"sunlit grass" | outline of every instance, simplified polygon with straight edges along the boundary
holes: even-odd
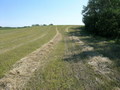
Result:
[[[9,50],[5,52],[0,54],[0,77],[1,77],[11,68],[14,63],[24,57],[38,48],[39,48],[44,44],[46,43],[53,38],[56,33],[55,27],[50,27],[51,26],[47,27],[40,27],[28,28],[28,31],[27,28],[24,30],[18,31],[20,32],[15,31],[15,34],[13,30],[12,33],[14,33],[9,35],[12,36],[8,38],[10,39],[6,38],[8,39],[6,40],[10,40],[10,43],[5,46],[7,47],[0,45],[1,47],[5,47],[4,49],[6,49],[6,47],[11,48],[9,49],[11,50],[7,49]],[[22,42],[22,45],[18,47],[11,49],[12,44],[14,48],[17,45],[21,44]],[[43,37],[40,36],[42,35],[44,35],[42,34],[47,34]],[[14,41],[16,38],[16,40],[13,44],[12,40]],[[23,39],[19,41],[20,38],[21,38]],[[27,38],[29,37],[27,36],[33,36],[31,37]],[[5,39],[0,40],[2,41],[2,40],[4,41]],[[21,35],[21,37],[17,37],[19,36]],[[22,37],[23,34],[24,38]],[[37,40],[32,40],[35,39]],[[10,31],[9,33],[11,33]],[[8,34],[7,32],[6,34]],[[18,42],[17,40],[18,38]],[[21,34],[22,32],[22,35]],[[39,38],[40,37],[42,38]],[[37,38],[39,39],[36,39]]]
[[[60,33],[62,33],[63,37],[63,40],[55,46],[53,51],[52,51],[50,55],[48,55],[46,59],[48,62],[44,67],[40,68],[36,71],[34,75],[27,84],[26,88],[29,90],[31,89],[34,90],[86,90],[92,89],[90,90],[109,90],[119,86],[119,80],[118,82],[115,80],[109,80],[107,76],[108,75],[104,75],[95,71],[94,70],[87,62],[86,58],[83,54],[79,54],[83,52],[81,50],[84,48],[80,46],[70,39],[70,32],[75,32],[73,33],[75,36],[76,32],[74,29],[70,28],[68,33],[65,31],[68,26],[58,26]],[[83,41],[86,41],[81,39],[88,37],[83,35],[84,36],[79,36],[77,37]],[[86,46],[90,44],[87,42],[85,42]],[[75,26],[70,26],[73,27],[77,27]],[[92,42],[93,41],[88,41],[90,42]],[[67,56],[67,60],[66,58]],[[76,55],[77,54],[79,55]]]
[[[47,57],[47,61],[49,61],[49,62],[45,68],[41,70],[41,67],[40,69],[36,71],[35,76],[35,78],[33,75],[33,77],[29,82],[27,86],[28,89],[33,89],[38,90],[42,89],[44,90],[51,89],[49,90],[65,89],[71,89],[69,88],[73,85],[74,81],[74,78],[69,74],[71,74],[70,70],[71,71],[69,67],[67,66],[69,65],[66,61],[66,64],[63,59],[65,46],[63,41],[61,41],[61,42],[57,44],[54,48],[54,52],[53,50],[52,53]]]
[[[57,26],[59,31],[62,35],[62,41],[61,41],[55,45],[54,46],[51,51],[44,56],[45,58],[39,60],[43,61],[42,65],[35,72],[25,87],[25,89],[32,90],[86,90],[84,89],[89,90],[89,89],[94,90],[107,90],[114,89],[119,87],[119,77],[118,79],[119,74],[112,66],[108,67],[107,68],[110,68],[112,72],[108,74],[103,74],[100,72],[95,70],[95,68],[89,64],[87,63],[90,61],[90,57],[92,57],[99,55],[102,57],[107,57],[112,61],[114,62],[114,59],[119,59],[119,52],[115,52],[113,51],[118,51],[120,50],[116,48],[120,46],[119,45],[113,44],[111,45],[112,42],[105,40],[102,38],[94,38],[90,35],[85,32],[84,34],[78,27],[80,26]],[[9,45],[2,48],[5,49],[7,46],[9,50],[9,47],[20,45],[18,44],[23,43],[25,44],[12,50],[10,50],[4,53],[0,54],[0,68],[1,66],[0,74],[1,78],[4,74],[4,73],[8,71],[14,63],[27,55],[38,48],[39,48],[45,43],[52,39],[56,32],[55,33],[56,26],[51,26],[47,27],[41,27],[31,28],[27,31],[21,30],[21,32],[21,34],[17,36],[13,34],[17,34],[20,33],[20,30],[18,33],[17,31],[13,32],[14,31],[7,33],[6,31],[5,33],[0,35],[1,38],[2,36],[7,35],[5,36],[10,35],[12,39],[6,37],[6,39],[2,38],[3,42],[8,41]],[[93,48],[92,52],[88,50],[86,53],[86,51],[82,51],[85,47],[86,46],[94,47]],[[82,45],[76,41],[74,37],[76,37],[85,44]],[[13,37],[15,41],[16,43],[17,44],[12,44]],[[100,63],[100,67],[104,66],[106,64],[102,63]],[[36,39],[40,36],[44,35],[45,34],[42,38]],[[104,68],[99,68],[105,70],[106,69],[106,67],[102,67]],[[15,37],[19,38],[19,41],[16,41],[17,40]],[[69,31],[65,30],[69,27]],[[115,57],[111,57],[113,53]],[[92,56],[91,53],[95,54]],[[32,31],[28,32],[30,29]],[[111,46],[115,46],[114,48]],[[95,53],[97,52],[98,54]]]

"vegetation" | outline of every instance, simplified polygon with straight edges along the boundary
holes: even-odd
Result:
[[[53,24],[48,24],[51,26],[53,26]]]
[[[41,25],[37,24],[33,24],[32,26],[16,27],[0,27],[0,90],[8,89],[13,90],[13,89],[18,90],[76,90],[120,90],[120,45],[115,43],[115,40],[119,43],[120,37],[120,0],[89,0],[88,5],[84,6],[84,10],[82,11],[83,17],[83,21],[85,24],[85,26],[71,25],[58,25],[56,26],[52,24],[47,25],[45,24]],[[107,39],[109,38],[114,38],[116,40]],[[91,32],[92,33],[88,33],[88,31]]]
[[[52,39],[55,34],[56,34],[55,29],[55,27],[49,26],[47,27],[38,27],[26,28],[12,29],[4,30],[0,30],[0,78],[9,70],[10,70],[13,64],[17,61],[24,57],[38,48],[40,48],[43,44],[47,43],[50,39]]]
[[[34,24],[31,26],[41,26],[38,24]]]
[[[45,24],[43,24],[43,26],[48,26]]]
[[[90,90],[88,89],[95,90],[115,90],[120,88],[120,76],[119,78],[120,72],[119,73],[120,67],[120,63],[118,63],[120,59],[120,45],[115,44],[113,41],[107,41],[107,39],[98,37],[94,38],[79,26],[65,26],[60,25],[62,26],[37,26],[28,28],[24,28],[5,30],[0,30],[0,77],[2,78],[5,74],[7,72],[12,68],[12,65],[22,58],[27,56],[30,53],[41,47],[44,43],[45,44],[52,39],[55,35],[57,30],[61,33],[62,37],[61,41],[55,44],[54,45],[51,41],[47,48],[41,49],[41,54],[39,51],[39,54],[35,53],[30,57],[32,62],[32,60],[34,60],[39,62],[40,60],[39,68],[36,68],[36,72],[32,73],[28,81],[29,82],[26,82],[23,90],[41,90],[39,89],[48,90],[59,90],[57,89],[64,90]],[[17,76],[22,79],[27,76],[21,76],[27,73],[22,74],[11,72],[12,79]],[[3,86],[2,87],[6,86],[7,81],[5,83],[1,85],[1,83],[0,82],[0,87]],[[9,76],[9,74],[7,79],[8,81]],[[34,57],[34,54],[36,58],[32,58]],[[114,63],[117,62],[117,64]],[[7,83],[10,84],[10,82]]]
[[[88,5],[85,7],[84,5],[83,16],[84,16],[83,21],[85,24],[85,29],[89,31],[94,33],[96,35],[100,35],[100,36],[116,38],[118,40],[120,37],[120,6],[119,8],[120,4],[120,0],[89,0]]]
[[[5,30],[16,29],[16,27],[2,27],[1,25],[0,30]]]
[[[59,31],[62,35],[63,37],[62,41],[57,44],[54,48],[52,52],[48,55],[46,57],[45,61],[49,62],[45,64],[44,65],[41,69],[41,66],[34,74],[27,84],[25,88],[25,90],[27,89],[28,90],[33,89],[38,90],[42,89],[43,90],[59,90],[57,89],[64,90],[90,90],[88,89],[95,90],[113,90],[119,88],[119,83],[120,81],[115,79],[115,78],[119,78],[119,73],[114,70],[112,65],[104,66],[106,62],[100,60],[102,60],[103,57],[109,57],[113,54],[113,50],[109,50],[109,53],[105,52],[104,51],[105,48],[108,52],[108,49],[112,47],[106,48],[107,46],[104,48],[104,43],[102,39],[98,38],[97,40],[90,36],[85,32],[83,30],[79,29],[79,26],[58,26]],[[94,70],[94,69],[98,67],[89,65],[88,62],[92,61],[91,60],[90,58],[93,58],[99,56],[101,56],[96,59],[102,61],[101,62],[98,71]],[[107,67],[111,68],[115,71],[108,74],[106,73],[102,74],[102,70],[100,73],[101,67],[103,71]],[[95,49],[92,51],[90,51],[91,47],[90,46],[94,47]],[[114,51],[116,47],[117,49],[117,45],[114,45]],[[118,56],[116,55],[115,57],[119,58],[119,55]],[[84,42],[84,44],[83,44],[78,42]],[[120,52],[117,52],[118,54],[120,53]],[[114,74],[114,75],[112,74],[113,72]],[[102,54],[103,56],[100,55]]]

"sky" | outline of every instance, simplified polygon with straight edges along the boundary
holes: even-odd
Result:
[[[83,25],[81,11],[82,13],[83,7],[83,5],[87,5],[88,0],[0,0],[0,26],[10,26],[14,27],[23,26],[29,26],[33,24],[48,24],[52,23],[56,25]]]

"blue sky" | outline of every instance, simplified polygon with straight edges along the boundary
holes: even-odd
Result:
[[[83,24],[82,21],[82,17],[81,12],[83,8],[83,5],[87,5],[88,0],[0,0],[0,26],[25,26],[35,24],[48,24],[52,23],[56,25],[79,25]]]

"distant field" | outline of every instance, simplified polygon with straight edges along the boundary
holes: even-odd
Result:
[[[56,27],[48,26],[45,27],[43,26],[39,27],[34,27],[28,28],[14,29],[10,29],[2,30],[1,28],[0,33],[0,77],[2,77],[11,67],[14,63],[22,58],[32,52],[38,48],[40,48],[43,44],[47,42],[51,39],[53,38],[53,37],[56,33]]]

